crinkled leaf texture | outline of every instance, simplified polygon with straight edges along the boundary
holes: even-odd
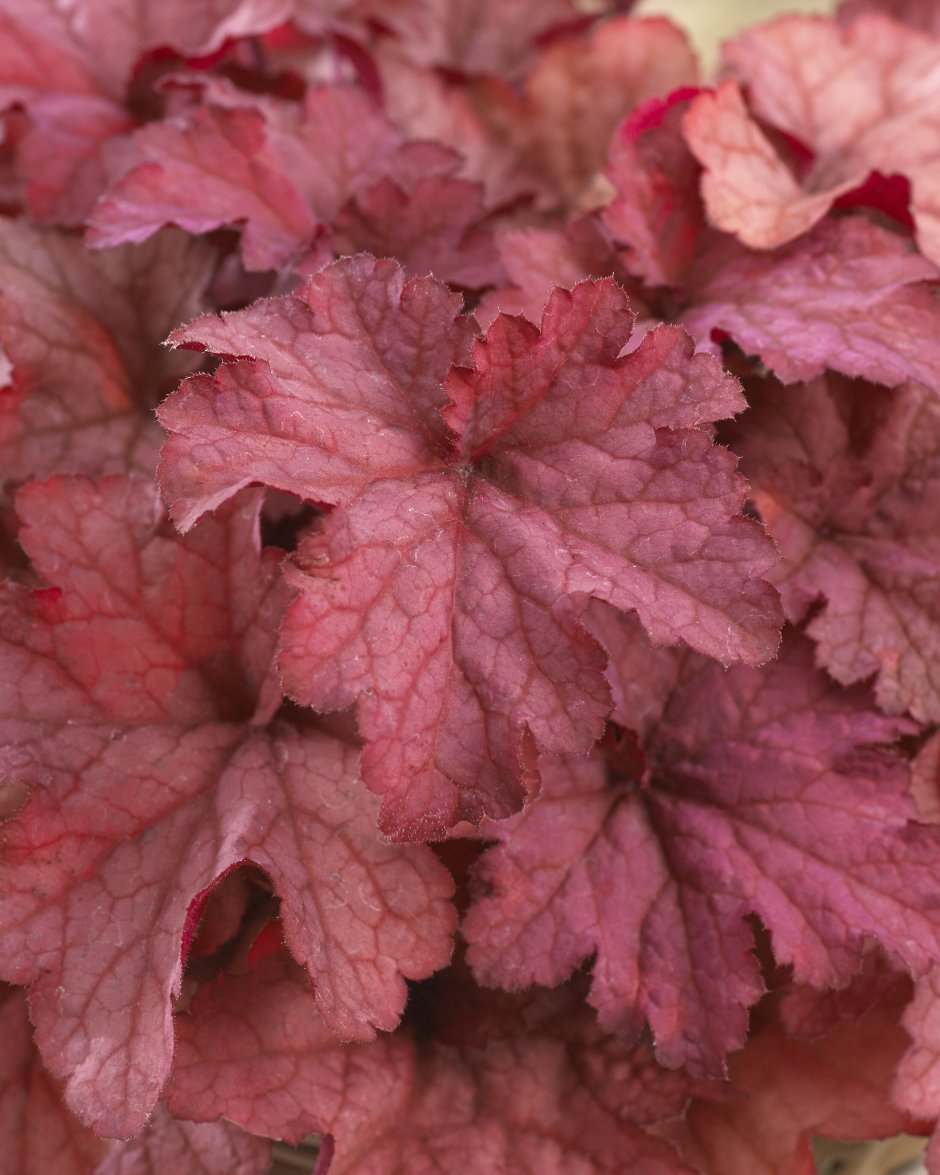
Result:
[[[375,840],[376,803],[357,781],[357,750],[314,729],[277,721],[265,726],[281,700],[270,663],[284,596],[276,553],[258,551],[256,494],[240,498],[183,540],[166,537],[155,491],[149,483],[113,477],[96,486],[85,479],[54,479],[20,491],[21,541],[50,587],[32,592],[8,583],[2,597],[0,775],[32,789],[24,808],[2,828],[0,971],[13,982],[31,983],[30,1004],[38,1046],[49,1069],[64,1079],[67,1102],[98,1132],[124,1138],[141,1129],[167,1077],[172,1056],[171,998],[179,992],[188,912],[225,873],[244,860],[264,868],[281,900],[284,938],[315,984],[317,1005],[330,1029],[349,1039],[395,1027],[406,999],[404,977],[421,978],[448,962],[454,921],[451,878],[426,847],[397,848]]]
[[[689,142],[705,169],[703,193],[711,222],[755,248],[771,248],[790,241],[819,221],[836,198],[862,185],[872,171],[884,176],[903,176],[909,181],[911,210],[921,250],[935,262],[940,261],[940,202],[937,195],[940,160],[936,137],[940,122],[940,40],[873,13],[839,25],[835,20],[794,16],[748,30],[722,48],[726,70],[748,90],[749,111],[736,84],[730,81],[696,99],[685,123]],[[804,175],[796,176],[768,139],[756,119],[792,137],[813,155]]]
[[[161,1103],[157,1108],[140,1137],[123,1144],[114,1144],[109,1155],[95,1171],[93,1175],[163,1175],[171,1171],[179,1175],[266,1175],[270,1171],[272,1150],[270,1141],[250,1135],[229,1122],[195,1123],[172,1118]]]
[[[817,643],[817,659],[845,685],[876,675],[876,698],[881,708],[893,714],[908,711],[925,723],[940,721],[940,536],[937,531],[937,505],[940,500],[940,402],[935,391],[910,382],[892,390],[830,376],[784,389],[774,381],[755,382],[750,390],[751,409],[740,421],[739,451],[752,484],[754,502],[784,557],[774,574],[790,619],[798,620],[815,610],[807,630]]]
[[[605,612],[597,627],[611,651],[618,720],[640,738],[633,752],[542,762],[543,792],[524,814],[485,831],[499,842],[480,862],[480,894],[463,924],[470,963],[481,982],[519,989],[531,983],[556,984],[596,951],[591,999],[605,1028],[634,1036],[648,1020],[662,1061],[708,1074],[722,1073],[725,1053],[744,1043],[748,1007],[764,990],[744,916],[756,912],[771,933],[778,961],[792,964],[797,979],[821,987],[846,983],[861,964],[864,936],[872,936],[920,972],[940,953],[940,933],[934,865],[940,841],[936,831],[911,824],[905,765],[878,747],[911,726],[876,714],[864,690],[846,691],[812,666],[812,645],[790,636],[779,659],[763,669],[721,667],[692,654],[652,648],[640,632]]]
[[[194,377],[162,406],[159,419],[173,433],[162,460],[162,481],[178,522],[185,526],[253,481],[338,506],[301,546],[288,576],[299,594],[284,624],[280,666],[288,692],[304,705],[337,710],[357,702],[367,782],[385,795],[382,829],[399,839],[436,837],[458,821],[518,810],[532,781],[532,749],[585,751],[600,733],[609,704],[600,649],[577,622],[588,595],[636,612],[656,640],[685,642],[723,661],[765,661],[777,646],[777,602],[761,576],[774,558],[757,526],[739,515],[745,491],[732,455],[712,444],[709,422],[740,410],[739,386],[677,328],[661,326],[621,358],[633,321],[623,293],[609,280],[554,293],[539,330],[523,319],[501,317],[471,348],[472,320],[459,316],[458,298],[432,278],[404,282],[399,266],[364,257],[329,266],[298,292],[175,331],[173,341],[241,357],[211,377]]]
[[[259,99],[218,83],[208,88],[206,101],[171,118],[145,126],[136,133],[124,157],[129,167],[109,188],[90,217],[89,243],[98,247],[142,241],[166,224],[176,224],[192,233],[204,233],[224,225],[242,226],[242,254],[249,269],[282,267],[309,247],[320,225],[331,223],[347,200],[381,179],[407,169],[409,154],[398,131],[367,94],[353,86],[321,86],[309,88],[302,108],[270,98]],[[436,167],[453,170],[456,164],[450,153],[431,146],[413,162],[431,176]]]
[[[311,1130],[329,1135],[333,1154],[329,1175],[423,1175],[460,1169],[472,1175],[534,1170],[543,1175],[593,1175],[634,1170],[655,1175],[692,1175],[669,1144],[656,1136],[658,1127],[677,1120],[692,1089],[689,1078],[659,1068],[646,1045],[631,1049],[599,1031],[576,991],[536,992],[515,1000],[482,991],[446,973],[417,996],[434,1033],[417,1024],[368,1044],[339,1046],[320,1022],[302,972],[279,955],[270,955],[246,974],[229,977],[202,992],[189,1014],[179,1017],[179,1057],[168,1094],[173,1111],[206,1122],[223,1115],[253,1130],[294,1139]]]
[[[755,355],[785,383],[814,378],[829,369],[891,386],[913,379],[936,389],[940,349],[940,307],[934,287],[939,271],[896,233],[856,216],[821,222],[811,233],[772,253],[753,252],[725,239],[712,241],[703,249],[691,278],[693,288],[689,307],[680,315],[683,323],[702,345],[708,345],[715,331],[726,332],[745,353]]]
[[[156,348],[171,326],[199,311],[214,259],[210,249],[175,232],[163,233],[141,249],[119,249],[91,256],[75,237],[56,231],[39,232],[20,220],[0,219],[0,345],[8,363],[6,379],[0,371],[0,476],[13,481],[62,473],[154,472],[160,437],[151,409],[193,364]]]
[[[663,303],[644,293],[663,316],[678,318],[702,348],[719,353],[717,339],[729,337],[748,355],[756,357],[785,383],[814,378],[829,369],[891,386],[913,379],[935,389],[939,364],[940,310],[936,294],[937,268],[901,234],[859,215],[825,219],[802,237],[773,251],[755,251],[708,226],[698,192],[699,168],[681,132],[687,109],[699,99],[682,90],[663,103],[649,103],[625,123],[615,138],[608,175],[616,194],[600,217],[621,252],[620,263],[651,286],[665,284],[675,290]]]

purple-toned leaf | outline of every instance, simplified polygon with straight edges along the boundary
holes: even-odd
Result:
[[[640,714],[638,745],[622,744],[586,759],[542,761],[543,793],[523,814],[486,830],[499,843],[481,859],[478,897],[463,925],[469,961],[480,981],[516,990],[535,983],[556,984],[596,952],[590,999],[604,1027],[634,1037],[648,1021],[662,1062],[720,1075],[725,1053],[744,1043],[748,1007],[763,991],[745,915],[756,912],[771,933],[777,960],[792,965],[797,979],[821,988],[847,982],[861,963],[863,938],[870,935],[921,972],[940,954],[940,930],[932,865],[939,843],[936,830],[907,824],[912,812],[904,763],[875,747],[908,728],[873,712],[863,690],[845,691],[812,666],[811,645],[791,637],[779,660],[761,670],[738,666],[726,671],[691,654],[651,648],[635,626],[620,636],[627,662],[620,671],[642,697],[648,680],[663,706],[656,722]],[[602,630],[613,653],[616,641],[608,617]],[[628,698],[614,713],[626,724],[630,719]]]
[[[799,620],[814,611],[807,630],[817,643],[817,660],[845,685],[874,676],[878,706],[891,713],[909,712],[922,721],[940,721],[940,539],[936,524],[936,505],[940,491],[940,402],[935,391],[910,382],[892,390],[830,377],[784,389],[771,379],[752,387],[752,410],[741,420],[739,450],[752,483],[752,498],[784,558],[774,575],[790,619]]]
[[[940,358],[940,307],[931,284],[939,277],[937,269],[896,234],[856,216],[821,222],[811,233],[772,253],[750,252],[728,241],[713,240],[699,259],[692,277],[691,305],[681,315],[682,323],[705,346],[716,330],[729,334],[744,352],[755,355],[785,383],[811,379],[828,369],[892,386],[914,379],[937,390]]]

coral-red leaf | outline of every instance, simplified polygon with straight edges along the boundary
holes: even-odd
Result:
[[[757,1032],[742,1051],[730,1060],[730,1086],[724,1098],[706,1096],[691,1103],[685,1124],[677,1132],[684,1154],[699,1170],[730,1175],[809,1175],[817,1170],[810,1145],[815,1137],[871,1139],[918,1129],[918,1124],[890,1103],[892,1075],[906,1043],[894,998],[868,1011],[860,1020],[842,1023],[820,1040],[810,1042],[794,1041],[773,1024]]]
[[[753,247],[770,248],[787,242],[816,223],[838,196],[861,185],[871,171],[907,177],[911,186],[911,211],[922,251],[935,262],[940,262],[940,204],[936,196],[940,159],[936,144],[940,113],[940,42],[881,15],[871,14],[841,25],[821,17],[786,17],[745,32],[723,49],[727,70],[747,88],[752,116],[733,81],[695,100],[685,125],[691,147],[706,168],[702,190],[712,223]],[[804,145],[813,160],[797,179],[757,124],[753,115]]]
[[[597,1175],[635,1169],[653,1175],[691,1175],[674,1151],[656,1133],[679,1117],[692,1086],[687,1077],[660,1069],[646,1044],[632,1050],[599,1031],[574,990],[536,993],[516,1000],[480,991],[465,982],[449,982],[417,996],[437,1024],[435,1034],[404,1026],[394,1036],[363,1045],[340,1045],[325,1032],[299,970],[274,955],[246,975],[228,977],[198,998],[189,1016],[180,1017],[178,1065],[168,1093],[173,1111],[204,1121],[223,1115],[252,1129],[296,1139],[308,1130],[328,1134],[335,1149],[330,1175],[423,1175],[460,1168],[472,1175],[534,1170],[550,1175]]]
[[[21,491],[22,541],[54,589],[36,594],[8,585],[3,595],[1,775],[33,788],[26,804],[2,829],[2,972],[14,981],[32,983],[30,999],[39,1047],[48,1066],[64,1079],[72,1109],[102,1132],[126,1137],[141,1127],[167,1077],[172,1053],[171,997],[179,991],[189,904],[237,863],[250,860],[267,872],[281,900],[285,940],[316,983],[317,1001],[326,1022],[345,1037],[367,1038],[396,1024],[406,999],[405,977],[422,978],[448,961],[454,920],[450,877],[428,849],[389,847],[373,837],[377,805],[357,780],[357,750],[314,729],[279,722],[263,727],[281,699],[271,675],[273,646],[284,601],[276,553],[258,551],[256,495],[237,501],[182,542],[154,533],[163,521],[153,488],[146,483],[57,479]]]
[[[0,1033],[4,1042],[0,1057],[0,1147],[5,1169],[12,1173],[55,1172],[59,1175],[91,1175],[108,1151],[108,1144],[95,1136],[67,1111],[62,1103],[59,1085],[43,1067],[33,1044],[24,991],[0,986]]]
[[[3,477],[16,480],[62,473],[153,472],[160,435],[152,420],[152,408],[179,377],[192,368],[192,359],[158,350],[159,343],[173,325],[197,312],[211,271],[212,253],[201,243],[186,240],[181,234],[165,233],[139,250],[121,249],[98,256],[89,255],[76,238],[55,231],[39,232],[20,222],[0,218],[0,346],[12,368],[12,387],[0,401],[0,463]]]
[[[363,257],[331,266],[296,294],[188,327],[173,339],[252,358],[224,368],[215,379],[195,378],[164,405],[160,418],[174,433],[163,460],[163,483],[179,519],[187,524],[252,479],[341,506],[301,545],[290,579],[300,594],[285,623],[280,664],[289,693],[306,705],[337,710],[358,701],[366,779],[386,796],[382,827],[397,838],[437,836],[457,821],[518,810],[529,784],[530,738],[545,750],[585,750],[600,733],[608,705],[598,648],[577,624],[577,612],[588,594],[637,612],[658,641],[683,641],[722,660],[765,661],[776,648],[777,603],[759,576],[774,557],[754,524],[738,516],[745,489],[729,453],[714,446],[706,426],[742,407],[738,386],[676,328],[660,327],[623,358],[633,319],[614,282],[587,283],[553,296],[539,330],[521,319],[500,318],[468,356],[469,322],[457,317],[454,296],[433,280],[403,282],[398,268]]]

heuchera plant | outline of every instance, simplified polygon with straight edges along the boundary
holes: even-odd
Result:
[[[648,1173],[654,1175],[808,1175],[811,1138],[933,1132],[940,1107],[940,9],[916,0],[848,0],[832,18],[783,16],[726,44],[718,79],[702,79],[685,35],[666,20],[631,15],[628,0],[71,0],[0,0],[0,981],[0,1168],[11,1175],[262,1175],[277,1141],[320,1135],[318,1175]]]

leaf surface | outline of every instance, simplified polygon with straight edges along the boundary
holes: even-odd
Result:
[[[68,1103],[102,1133],[126,1137],[139,1130],[166,1080],[172,1056],[171,998],[179,993],[188,910],[232,867],[249,860],[267,872],[281,901],[285,939],[313,978],[325,1021],[341,1036],[366,1038],[397,1023],[407,995],[403,976],[422,977],[448,961],[454,919],[450,877],[425,847],[399,849],[374,840],[375,803],[357,781],[357,750],[319,731],[279,721],[265,728],[281,697],[272,675],[272,652],[284,600],[276,552],[258,552],[256,496],[240,500],[182,542],[160,535],[161,513],[150,485],[113,478],[101,484],[61,479],[29,486],[18,498],[26,526],[20,539],[51,587],[33,594],[9,584],[4,594],[2,776],[33,788],[25,807],[4,826],[0,928],[6,977],[31,984],[30,1005],[44,1061],[65,1080]]]
[[[92,1175],[162,1175],[169,1170],[181,1175],[264,1175],[271,1170],[272,1147],[269,1140],[251,1136],[229,1122],[196,1123],[174,1119],[161,1103],[157,1108],[141,1135],[125,1143],[113,1144],[110,1153]]]
[[[623,265],[651,286],[684,287],[704,229],[699,186],[700,168],[681,133],[682,120],[694,91],[680,88],[664,100],[652,98],[623,123],[611,141],[607,176],[616,191],[613,199],[601,210],[601,221],[623,253]]]
[[[153,470],[160,436],[152,421],[152,408],[178,378],[193,368],[191,359],[156,349],[169,328],[201,310],[203,291],[211,275],[212,255],[201,243],[186,240],[181,234],[165,233],[139,250],[122,249],[97,256],[88,255],[78,240],[61,232],[35,230],[22,221],[4,219],[0,221],[0,344],[8,362],[7,390],[0,401],[0,459],[4,477],[15,481],[66,472],[94,474]]]
[[[34,1047],[24,991],[3,986],[0,990],[0,1030],[4,1044],[0,1057],[0,1145],[6,1170],[17,1173],[52,1171],[66,1175],[91,1175],[108,1151],[109,1144],[94,1135],[67,1111],[62,1102],[59,1085],[44,1068]]]
[[[748,90],[750,112],[733,81],[696,99],[686,120],[686,132],[693,151],[706,168],[703,193],[711,222],[755,248],[771,248],[787,242],[814,225],[838,196],[862,184],[870,172],[904,176],[910,181],[911,210],[922,252],[940,262],[940,206],[936,194],[940,163],[936,142],[940,111],[940,42],[881,15],[869,14],[841,26],[832,19],[791,16],[748,30],[722,49],[727,71]],[[755,117],[801,143],[814,156],[805,173],[797,180],[755,121]]]
[[[517,990],[531,983],[557,984],[596,951],[591,999],[605,1028],[633,1037],[648,1020],[662,1062],[720,1075],[725,1053],[742,1045],[747,1027],[746,1009],[763,991],[744,916],[756,912],[771,933],[777,960],[792,965],[798,980],[822,987],[846,983],[860,964],[863,937],[870,934],[921,972],[940,950],[931,863],[938,845],[935,831],[906,824],[911,814],[903,764],[874,747],[908,728],[871,710],[863,691],[847,694],[812,666],[811,645],[791,638],[779,659],[760,671],[740,666],[726,671],[693,655],[650,647],[638,631],[622,626],[620,654],[612,657],[618,720],[641,737],[632,752],[542,762],[543,794],[525,813],[486,831],[499,842],[480,862],[479,897],[463,923],[469,961],[480,981]],[[614,617],[604,616],[605,644],[615,652]]]
[[[323,1031],[301,973],[280,956],[270,956],[245,975],[231,977],[201,994],[189,1016],[180,1018],[180,1055],[169,1093],[173,1109],[202,1121],[223,1113],[248,1127],[294,1139],[310,1129],[330,1135],[331,1175],[427,1175],[460,1167],[476,1175],[512,1170],[581,1175],[636,1169],[655,1175],[688,1175],[672,1146],[655,1136],[658,1125],[678,1119],[690,1090],[688,1078],[657,1067],[647,1047],[628,1048],[600,1033],[572,991],[534,994],[517,1001],[481,991],[445,972],[443,983],[419,996],[434,1021],[434,1034],[404,1026],[392,1036],[363,1045],[340,1045]]]
[[[289,577],[298,593],[283,630],[280,665],[289,694],[318,709],[342,709],[358,701],[359,726],[367,741],[362,767],[371,786],[386,793],[382,829],[401,839],[435,837],[459,820],[506,815],[520,806],[531,783],[531,748],[588,750],[608,707],[600,650],[576,622],[586,594],[635,610],[659,641],[684,641],[724,660],[764,661],[776,647],[776,605],[759,576],[770,554],[754,524],[738,516],[744,490],[729,454],[713,446],[706,426],[741,407],[737,385],[706,356],[695,357],[681,329],[662,327],[621,358],[633,322],[623,295],[612,282],[587,283],[553,295],[539,331],[523,319],[500,318],[469,355],[470,321],[457,316],[454,296],[429,278],[404,285],[399,268],[364,257],[332,266],[293,295],[185,328],[173,340],[244,357],[211,379],[198,376],[165,403],[159,418],[172,433],[163,461],[163,483],[179,523],[187,525],[252,480],[339,506],[301,546]]]
[[[890,1103],[890,1090],[894,1069],[906,1043],[895,1000],[887,1000],[853,1022],[845,1022],[816,1041],[794,1041],[773,1023],[756,1032],[743,1050],[730,1060],[730,1087],[725,1098],[705,1097],[692,1101],[684,1126],[678,1131],[684,1156],[700,1170],[731,1175],[812,1175],[817,1169],[810,1143],[817,1137],[868,1139],[924,1128]]]
[[[756,355],[785,383],[811,379],[828,369],[892,386],[912,379],[937,388],[939,304],[932,284],[938,274],[935,267],[892,232],[856,216],[821,222],[811,233],[772,253],[751,252],[722,240],[712,240],[702,252],[690,280],[692,291],[689,307],[680,318],[692,335],[706,345],[715,330],[727,332],[746,353]]]
[[[878,706],[891,713],[910,712],[922,722],[940,721],[940,595],[937,590],[940,544],[936,531],[936,504],[940,490],[940,405],[935,391],[910,382],[891,391],[830,376],[786,389],[771,381],[753,388],[751,410],[742,422],[741,451],[756,505],[784,557],[775,574],[789,618],[801,619],[819,603],[807,629],[817,644],[817,660],[846,685],[875,675]]]
[[[185,0],[173,0],[155,7],[130,0],[82,0],[66,6],[51,0],[4,0],[0,7],[0,106],[24,105],[31,125],[16,162],[26,183],[31,213],[42,223],[81,225],[109,176],[101,151],[109,141],[129,130],[135,121],[126,99],[135,66],[147,55],[169,47],[185,55],[212,54],[227,40],[264,31],[286,19],[291,0],[208,0],[195,8]]]
[[[596,25],[589,35],[559,38],[545,50],[526,81],[519,105],[508,107],[506,131],[528,167],[546,177],[567,204],[576,206],[579,199],[589,198],[590,184],[605,166],[611,136],[621,119],[646,100],[697,82],[698,70],[695,54],[685,33],[667,19],[618,17]]]
[[[572,0],[548,0],[535,7],[527,0],[394,0],[366,1],[366,11],[372,10],[395,35],[403,52],[418,65],[453,70],[468,74],[491,74],[507,77],[518,76],[537,56],[536,40],[551,29],[578,20],[579,13]]]

